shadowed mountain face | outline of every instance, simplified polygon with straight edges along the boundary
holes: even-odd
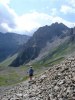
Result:
[[[16,66],[16,67],[25,63],[27,63],[32,60],[36,58],[36,56],[37,58],[41,50],[45,47],[48,42],[52,43],[54,41],[55,37],[62,38],[66,37],[69,30],[69,28],[63,24],[62,23],[58,24],[59,23],[55,23],[50,26],[48,26],[40,27],[33,35],[28,41],[21,52],[19,54],[17,58],[12,62],[11,66]]]
[[[26,42],[29,38],[29,36],[16,34],[17,33],[8,33],[4,34],[0,32],[0,61],[2,61],[8,57],[9,56],[10,56],[16,52],[17,52],[21,45],[23,45],[25,42],[26,44]]]

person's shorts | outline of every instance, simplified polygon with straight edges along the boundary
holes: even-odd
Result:
[[[29,76],[33,76],[33,74],[29,74]]]

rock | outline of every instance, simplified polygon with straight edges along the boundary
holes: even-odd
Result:
[[[33,80],[28,82],[29,81],[20,82],[22,83],[17,84],[9,89],[8,90],[7,89],[5,93],[0,95],[0,100],[75,100],[75,57],[70,57],[64,61],[63,62],[63,63],[49,67],[51,68],[40,75],[38,76]]]
[[[16,94],[17,97],[23,97],[23,94],[19,93],[21,94]]]
[[[45,75],[41,75],[40,80],[42,79],[43,80],[48,77]]]
[[[65,80],[60,80],[60,82],[59,80],[57,84],[60,85],[64,84],[65,82]]]
[[[56,91],[60,89],[58,88],[60,87],[56,86],[54,88]]]

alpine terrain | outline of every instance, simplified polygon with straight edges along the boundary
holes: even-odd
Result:
[[[30,37],[26,35],[22,35],[14,33],[1,33],[0,31],[0,62],[4,60],[8,57],[16,53],[24,43],[28,42],[27,41]]]
[[[62,23],[58,23],[56,22],[49,26],[45,25],[47,26],[40,27],[37,31],[34,32],[33,36],[29,38],[27,42],[22,42],[23,38],[19,43],[19,41],[16,39],[11,39],[9,35],[9,37],[10,43],[8,41],[3,44],[5,44],[6,47],[12,47],[18,44],[15,43],[18,43],[19,47],[16,47],[16,50],[15,50],[8,55],[7,55],[8,57],[11,53],[12,56],[0,63],[0,100],[75,100],[75,28],[70,28],[66,26]],[[34,71],[34,75],[32,80],[30,81],[28,77],[27,71],[28,71],[30,65],[33,67]],[[7,34],[1,34],[2,36],[4,35],[5,36]],[[11,44],[13,46],[9,46],[8,44]],[[5,43],[6,43],[9,43],[6,45]],[[15,42],[16,40],[18,41],[16,42]],[[14,55],[18,54],[17,55],[17,56]]]
[[[48,26],[40,27],[36,32],[35,31],[33,35],[24,46],[23,48],[16,59],[9,65],[14,66],[19,66],[27,63],[42,55],[42,56],[46,56],[42,54],[44,54],[46,53],[47,56],[47,54],[48,52],[54,48],[58,47],[60,45],[66,41],[68,40],[71,35],[71,32],[72,30],[63,24],[62,23],[58,24],[60,23],[54,23],[50,26]],[[50,54],[52,56],[53,54],[59,52],[55,50],[53,50],[55,51]]]
[[[2,89],[1,92],[2,94],[0,96],[0,100],[75,100],[75,57],[73,56],[74,57],[70,57],[66,59],[61,63],[53,66],[50,66],[50,68],[44,72],[42,73],[40,74],[42,75],[37,76],[31,81],[25,81],[21,83],[17,84],[14,86],[13,86],[10,88],[5,89],[4,92]]]

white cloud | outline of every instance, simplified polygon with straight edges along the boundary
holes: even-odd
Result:
[[[4,29],[10,32],[12,32],[12,28],[9,27],[7,23],[2,23],[1,25],[3,28]]]
[[[48,25],[49,25],[55,22],[59,22],[60,23],[61,22],[70,27],[73,25],[72,23],[65,20],[57,16],[56,16],[55,12],[56,14],[56,8],[52,9],[53,14],[48,15],[48,14],[45,13],[33,12],[21,15],[22,16],[18,16],[12,8],[11,8],[6,4],[0,4],[0,31],[2,32],[6,32],[8,31],[12,32],[11,31],[15,32],[19,32],[23,33],[20,31],[24,31],[22,32],[27,31],[31,31],[41,26]],[[61,10],[64,11],[64,10],[65,9]],[[69,7],[68,9],[70,9]],[[66,11],[68,11],[67,9]]]
[[[0,27],[4,26],[3,29],[2,29],[4,33],[6,31],[6,28],[5,28],[5,30],[3,30],[4,29],[4,27],[7,27],[7,30],[9,31],[8,29],[14,29],[16,27],[15,18],[17,18],[18,17],[14,10],[10,8],[7,4],[0,4]],[[1,29],[1,28],[0,29]]]
[[[49,24],[49,22],[50,16],[46,14],[42,13],[34,12],[32,13],[25,14],[23,15],[18,17],[18,19],[16,19],[16,23],[18,27],[17,26],[18,30],[22,30],[20,29],[30,31],[43,25]]]
[[[60,11],[65,14],[71,13],[75,13],[75,8],[71,7],[67,5],[62,5]]]
[[[0,0],[0,3],[5,4],[9,4],[10,2],[10,0]]]
[[[75,7],[75,0],[67,0],[67,3],[71,5],[73,7]]]
[[[58,13],[56,8],[52,8],[51,11],[51,15],[54,16]]]
[[[59,22],[57,23],[62,23],[69,27],[73,27],[74,24],[75,26],[75,23],[73,23],[63,19],[63,18],[56,16],[57,17],[52,17],[52,23]]]
[[[69,27],[70,27],[74,24],[75,24],[75,23],[71,23],[71,22],[64,20],[64,19],[57,16],[52,15],[54,16],[50,15],[44,13],[34,12],[32,13],[25,14],[23,15],[18,17],[18,19],[16,19],[17,29],[16,27],[17,31],[20,30],[21,31],[22,30],[31,31],[36,28],[46,25],[49,25],[55,22],[63,23],[64,24],[68,26]]]
[[[53,16],[55,15],[51,16],[49,15],[44,13],[34,12],[32,13],[25,14],[21,16],[20,16],[16,19],[16,23],[17,27],[16,27],[15,31],[22,31],[26,30],[27,31],[31,31],[36,28],[46,25],[49,25],[56,22],[62,23],[68,26],[69,27],[70,27],[74,24],[70,22],[65,20],[64,19],[57,16]]]

